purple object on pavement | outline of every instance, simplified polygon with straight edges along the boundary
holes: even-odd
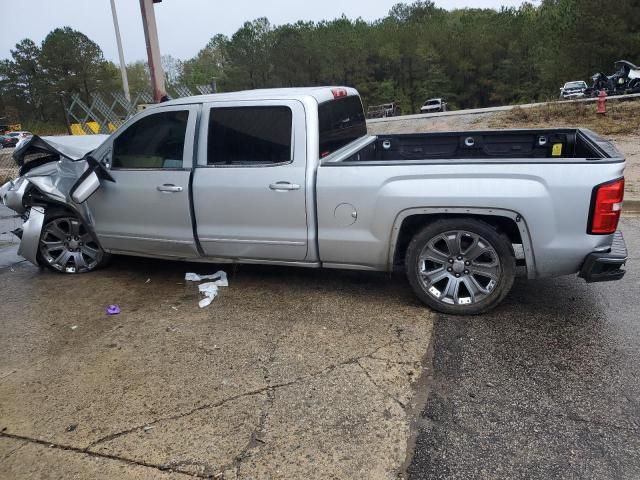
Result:
[[[118,305],[114,304],[110,305],[109,305],[106,310],[107,315],[116,315],[120,313],[120,308]]]

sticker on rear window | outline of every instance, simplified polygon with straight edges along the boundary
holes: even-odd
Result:
[[[562,154],[562,144],[560,143],[556,143],[558,144],[554,144],[552,148],[552,156],[561,156]]]

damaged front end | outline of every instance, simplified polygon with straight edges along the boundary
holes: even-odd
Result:
[[[21,239],[18,254],[37,266],[40,262],[38,252],[42,230],[47,214],[53,210],[65,210],[76,216],[94,237],[91,215],[86,202],[90,195],[99,188],[101,180],[114,181],[107,170],[89,154],[106,139],[105,135],[87,137],[58,137],[44,138],[35,136],[21,148],[14,153],[14,158],[20,167],[20,177],[0,186],[0,202],[20,215],[25,220],[22,228],[12,232]]]

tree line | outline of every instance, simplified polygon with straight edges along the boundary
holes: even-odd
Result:
[[[303,22],[274,26],[265,17],[248,21],[231,36],[215,35],[193,58],[183,61],[167,56],[162,58],[168,85],[180,84],[192,87],[215,82],[219,91],[259,88],[340,84],[356,87],[368,105],[397,101],[405,112],[415,112],[428,97],[445,97],[453,108],[468,108],[542,100],[556,97],[560,86],[568,80],[588,80],[594,72],[612,73],[613,62],[622,58],[640,64],[640,5],[638,0],[618,0],[613,6],[599,0],[542,0],[538,6],[526,2],[517,8],[444,10],[429,0],[395,5],[384,18],[371,22],[343,17],[319,22]],[[0,115],[14,121],[63,122],[62,102],[66,96],[76,92],[87,99],[91,93],[116,91],[121,88],[118,66],[104,59],[101,48],[83,33],[65,27],[53,30],[39,46],[29,38],[19,42],[11,52],[11,58],[0,62]],[[134,93],[149,88],[148,69],[144,61],[127,65],[131,89]]]

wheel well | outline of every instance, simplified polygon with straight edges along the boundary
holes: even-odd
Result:
[[[27,191],[23,200],[24,205],[28,207],[37,206],[41,206],[45,208],[48,217],[54,214],[67,214],[75,216],[79,216],[75,211],[66,204],[51,199],[42,194],[37,188],[33,187]]]
[[[75,217],[78,217],[78,214],[71,209],[65,206],[53,202],[46,205],[45,208],[46,214],[49,218],[54,216],[67,215]]]
[[[395,247],[393,263],[393,267],[403,267],[407,248],[412,238],[423,228],[429,223],[440,219],[461,218],[468,218],[483,221],[492,226],[498,231],[506,235],[510,240],[512,244],[522,244],[522,238],[517,223],[512,219],[508,217],[494,215],[445,213],[447,214],[418,214],[409,216],[403,220],[397,239]]]

